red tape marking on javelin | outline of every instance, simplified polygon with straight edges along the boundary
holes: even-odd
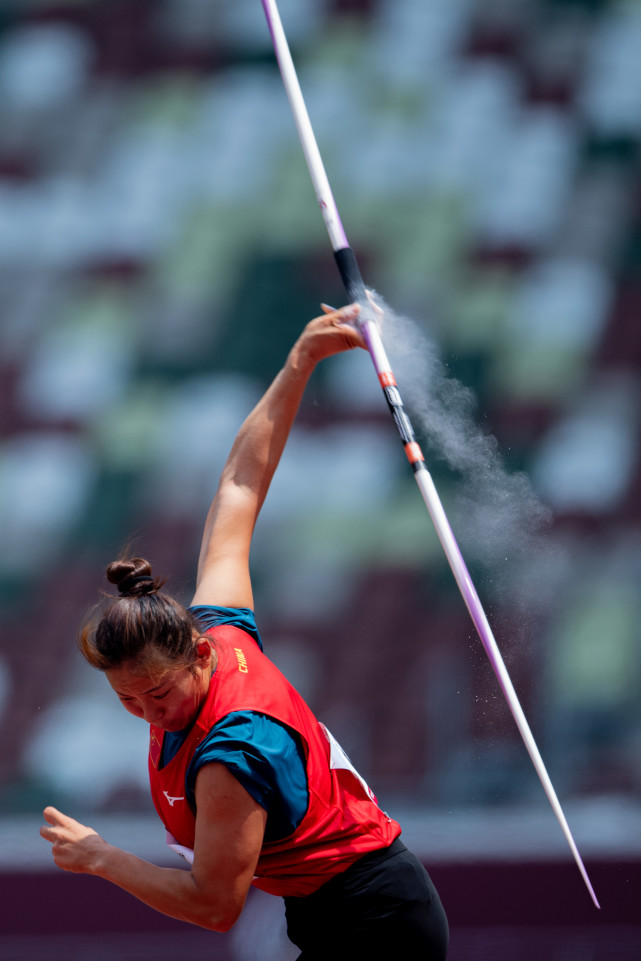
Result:
[[[424,461],[424,457],[420,448],[419,444],[415,442],[410,442],[412,443],[406,444],[404,448],[410,464],[413,464],[420,461]]]

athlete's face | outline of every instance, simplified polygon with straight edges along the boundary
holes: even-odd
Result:
[[[105,672],[108,681],[127,711],[166,731],[179,731],[190,725],[195,719],[206,696],[210,682],[212,666],[211,649],[208,643],[204,642],[197,647],[197,659],[193,665],[169,670],[160,678],[141,673],[135,664],[126,663]]]

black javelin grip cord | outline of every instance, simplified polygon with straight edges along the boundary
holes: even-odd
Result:
[[[426,469],[423,455],[414,433],[410,419],[406,412],[392,370],[388,369],[383,371],[377,371],[387,404],[391,413],[402,441],[409,462],[415,472]],[[353,249],[349,246],[334,251],[335,260],[350,302],[367,304],[367,293]]]
[[[599,909],[599,904],[571,831],[506,667],[482,605],[468,571],[420,448],[405,410],[378,329],[371,304],[354,255],[343,228],[313,132],[275,0],[261,0],[289,102],[321,212],[330,238],[336,262],[350,302],[360,303],[361,307],[358,323],[401,438],[416,481],[460,591],[539,778],[594,904]]]

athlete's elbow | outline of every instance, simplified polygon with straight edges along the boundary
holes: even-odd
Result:
[[[212,884],[209,877],[204,878],[192,872],[191,879],[193,883],[189,900],[191,920],[198,925],[207,929],[220,933],[225,933],[233,927],[241,915],[246,899],[249,887],[237,882],[237,879],[225,879],[224,884],[221,878]]]
[[[238,919],[239,914],[227,917],[217,920],[215,924],[212,925],[211,930],[221,933],[227,933],[235,924]]]
[[[220,908],[214,912],[209,913],[207,917],[201,921],[201,925],[209,930],[219,933],[226,933],[233,927],[239,918],[242,911],[242,906],[238,908],[234,906],[227,906],[222,909]]]
[[[225,897],[210,897],[192,901],[191,920],[199,926],[220,933],[224,933],[230,930],[239,918],[243,908],[244,900]]]

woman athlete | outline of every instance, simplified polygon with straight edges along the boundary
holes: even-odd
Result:
[[[225,465],[205,525],[193,602],[187,610],[163,591],[147,560],[122,557],[107,568],[107,578],[120,591],[81,632],[80,647],[87,661],[104,673],[126,710],[150,724],[149,768],[152,797],[172,845],[190,861],[190,870],[155,866],[106,842],[95,831],[49,806],[40,834],[51,843],[54,862],[64,870],[96,875],[116,884],[161,913],[216,931],[228,931],[239,917],[251,884],[285,899],[288,937],[302,952],[298,960],[395,958],[443,961],[447,953],[448,925],[439,897],[425,869],[400,840],[401,827],[382,810],[335,740],[264,653],[254,619],[248,557],[254,526],[287,439],[310,374],[321,359],[365,344],[356,326],[358,304],[311,320],[291,349],[284,367],[241,427]]]

